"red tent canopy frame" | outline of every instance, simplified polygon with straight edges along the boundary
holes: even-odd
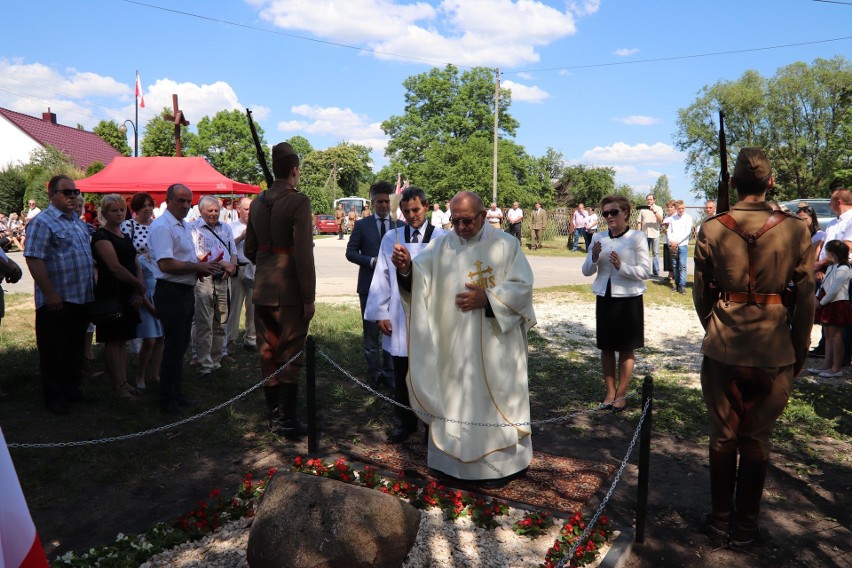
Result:
[[[175,183],[180,183],[188,187],[193,193],[193,200],[196,204],[200,196],[206,194],[231,194],[235,195],[256,194],[260,192],[259,186],[233,181],[217,171],[203,157],[116,157],[103,170],[92,176],[75,181],[77,188],[84,193],[116,193],[126,196],[144,191],[150,194],[158,205],[165,200],[166,188]]]

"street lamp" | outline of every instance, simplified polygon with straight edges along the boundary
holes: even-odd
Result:
[[[134,157],[138,157],[138,132],[136,123],[127,118],[124,123],[119,126],[119,130],[122,134],[126,134],[128,130],[126,125],[129,124],[133,128],[134,136]]]

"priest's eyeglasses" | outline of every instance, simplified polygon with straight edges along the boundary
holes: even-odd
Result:
[[[471,218],[451,218],[450,223],[454,226],[463,225],[468,226],[472,226],[476,221],[481,214],[477,214],[477,215]]]

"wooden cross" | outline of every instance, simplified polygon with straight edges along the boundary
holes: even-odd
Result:
[[[174,127],[176,147],[176,157],[182,157],[181,136],[180,137],[181,126],[188,126],[190,123],[185,118],[183,111],[179,110],[178,105],[178,94],[172,94],[173,100],[174,115],[165,115],[164,118],[174,123]]]

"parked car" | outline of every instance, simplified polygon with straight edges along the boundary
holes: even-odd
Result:
[[[315,216],[314,234],[337,234],[338,228],[334,215],[321,214]]]
[[[806,203],[815,210],[819,222],[820,228],[824,230],[828,223],[838,216],[830,209],[830,199],[826,198],[806,198],[802,199],[787,201],[779,204],[790,210],[794,215],[797,211],[800,203]]]

